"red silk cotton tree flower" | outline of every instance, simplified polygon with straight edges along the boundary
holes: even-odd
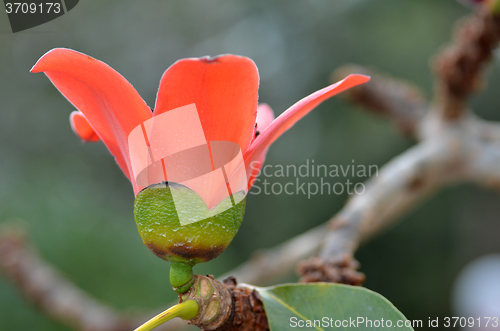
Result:
[[[268,147],[282,134],[323,101],[350,88],[368,81],[369,77],[362,75],[351,75],[339,82],[318,91],[302,99],[275,119],[272,109],[266,104],[257,105],[259,77],[255,63],[249,58],[229,54],[211,58],[206,57],[182,59],[173,64],[164,74],[161,80],[154,111],[149,108],[130,83],[122,76],[106,64],[84,54],[68,49],[59,48],[51,50],[40,58],[31,70],[32,73],[44,72],[56,87],[79,110],[72,113],[70,117],[71,126],[77,135],[85,142],[103,141],[128,179],[135,185],[133,178],[127,138],[131,131],[146,120],[173,109],[190,104],[196,104],[206,138],[210,141],[231,141],[237,143],[242,150],[249,177],[250,186],[263,163]]]
[[[124,173],[131,182],[136,196],[135,215],[139,231],[145,244],[157,255],[172,262],[171,277],[172,286],[183,292],[190,281],[190,270],[181,269],[212,258],[222,252],[235,235],[243,217],[245,201],[244,197],[234,200],[236,190],[231,191],[229,186],[232,176],[228,174],[223,188],[217,187],[210,191],[212,201],[219,191],[228,189],[231,200],[222,200],[228,196],[223,194],[217,202],[230,201],[225,208],[211,212],[214,207],[204,199],[210,213],[202,217],[193,216],[197,205],[191,201],[177,208],[172,207],[174,192],[180,191],[181,199],[197,199],[186,186],[176,184],[166,172],[166,158],[161,159],[165,177],[159,181],[151,171],[146,174],[147,185],[140,182],[131,137],[137,132],[146,152],[149,164],[156,158],[148,154],[172,147],[164,144],[154,148],[146,129],[151,121],[157,119],[156,129],[165,141],[182,144],[186,141],[168,132],[181,128],[189,141],[199,131],[185,132],[192,126],[182,122],[182,110],[189,105],[194,105],[199,121],[201,134],[207,142],[204,146],[211,153],[208,159],[214,172],[215,157],[212,142],[231,142],[238,150],[245,175],[244,192],[248,191],[262,166],[268,147],[282,134],[323,101],[345,90],[368,81],[369,77],[358,75],[351,75],[300,100],[275,119],[271,108],[264,104],[258,105],[259,74],[255,64],[250,58],[228,54],[216,57],[190,58],[179,60],[166,70],[161,79],[154,110],[152,111],[128,81],[105,63],[73,50],[59,48],[51,50],[40,58],[31,71],[35,73],[44,72],[56,87],[78,110],[70,116],[72,129],[85,141],[103,141]],[[159,117],[175,112],[179,115],[176,123],[160,122]],[[195,221],[179,221],[182,208],[189,209],[187,218]],[[190,167],[198,169],[198,161],[191,164],[182,163],[183,170]]]

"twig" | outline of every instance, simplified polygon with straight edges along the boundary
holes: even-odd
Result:
[[[221,279],[231,276],[235,277],[240,282],[255,285],[266,285],[274,283],[294,270],[296,263],[314,254],[318,249],[325,236],[326,225],[321,225],[287,241],[271,249],[267,250],[258,251],[245,263],[221,277]]]
[[[346,91],[343,95],[347,96],[351,101],[362,106],[368,111],[384,116],[394,121],[403,134],[411,136],[416,135],[416,124],[424,117],[428,110],[428,104],[423,94],[419,89],[408,82],[388,77],[380,74],[370,69],[361,66],[353,65],[347,65],[340,68],[334,72],[332,81],[337,81],[343,77],[353,72],[370,76],[373,78],[369,82]]]
[[[84,292],[59,273],[56,269],[41,258],[29,243],[25,233],[20,228],[9,227],[0,231],[0,270],[24,295],[27,301],[35,305],[53,319],[76,330],[89,331],[111,331],[131,330],[149,318],[156,315],[164,309],[158,309],[151,313],[131,316],[116,311],[104,305]],[[270,284],[291,273],[294,269],[296,263],[310,256],[316,252],[325,234],[326,224],[312,229],[273,248],[258,252],[249,260],[220,279],[232,276],[237,278],[241,282],[257,285]],[[186,327],[185,322],[179,319],[175,319],[159,327],[159,331],[181,330]],[[244,289],[238,289],[239,293],[246,293]]]
[[[361,279],[356,270],[360,265],[350,262],[360,243],[392,224],[398,217],[412,209],[437,190],[451,184],[467,181],[483,186],[500,188],[500,125],[477,119],[466,107],[467,97],[477,89],[479,76],[486,63],[490,60],[492,52],[500,40],[500,19],[485,12],[472,17],[464,22],[455,41],[438,59],[436,68],[439,84],[437,103],[427,111],[420,109],[426,103],[420,99],[416,108],[404,96],[409,87],[395,88],[393,83],[380,75],[373,77],[371,85],[353,89],[350,95],[352,100],[374,111],[386,114],[409,129],[420,142],[415,146],[391,161],[381,169],[380,176],[369,180],[364,194],[353,196],[344,208],[330,221],[329,230],[318,255],[299,264],[298,269],[303,282],[330,281],[359,285]],[[409,115],[408,109],[418,109],[417,114],[427,113],[426,116]]]
[[[7,228],[0,233],[0,270],[23,294],[27,301],[38,307],[49,317],[75,330],[88,331],[131,331],[148,318],[144,315],[134,317],[122,314],[96,300],[72,283],[53,267],[43,261],[28,243],[24,232],[19,229]],[[161,330],[180,330],[186,324],[181,320],[173,320]]]
[[[448,119],[455,119],[461,116],[465,112],[468,97],[481,86],[481,75],[484,68],[492,57],[494,49],[496,48],[500,39],[500,17],[493,15],[484,8],[481,12],[466,19],[459,25],[452,45],[448,46],[437,58],[435,62],[435,71],[437,78],[437,100],[440,104],[440,109],[444,117]]]

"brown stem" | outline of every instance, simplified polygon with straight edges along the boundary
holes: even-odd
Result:
[[[360,266],[359,262],[354,259],[352,255],[348,253],[337,259],[324,259],[318,256],[313,257],[298,264],[297,272],[302,275],[301,282],[305,283],[316,282],[330,282],[350,285],[361,286],[364,282],[366,278],[364,274],[357,271]]]
[[[396,158],[382,168],[379,175],[370,179],[366,184],[366,191],[362,194],[353,196],[346,205],[330,222],[328,231],[318,256],[301,263],[298,270],[302,277],[302,282],[323,281],[339,282],[355,285],[360,285],[364,279],[356,271],[359,266],[352,261],[352,257],[362,241],[366,240],[392,224],[402,214],[410,210],[436,190],[444,185],[462,178],[463,172],[460,166],[461,158],[461,149],[454,148],[456,140],[450,137],[446,140],[440,137],[434,140],[419,144]]]
[[[119,315],[116,311],[92,298],[69,282],[65,277],[42,261],[34,251],[26,243],[24,234],[20,231],[9,229],[2,232],[0,239],[0,270],[21,289],[25,297],[52,318],[77,330],[118,331],[124,331],[131,330],[136,325],[130,320]]]
[[[232,276],[244,283],[263,286],[272,284],[292,273],[297,262],[307,258],[316,253],[320,246],[321,241],[324,239],[326,232],[326,225],[323,224],[286,241],[279,245],[270,249],[262,250],[258,251],[247,261],[220,278],[221,279]]]
[[[333,80],[337,81],[341,78],[353,73],[363,74],[371,76],[371,80],[367,83],[348,90],[344,94],[354,103],[361,105],[366,110],[389,118],[393,120],[404,135],[414,136],[416,133],[417,125],[427,112],[428,108],[428,104],[423,94],[419,89],[408,82],[383,75],[365,67],[354,65],[347,65],[339,68],[333,74]]]
[[[61,274],[55,267],[50,265],[39,256],[36,251],[29,243],[25,233],[19,225],[4,226],[0,234],[0,272],[18,288],[28,302],[36,306],[48,316],[54,320],[69,327],[74,330],[89,331],[129,331],[142,324],[149,315],[155,315],[164,309],[159,310],[155,313],[131,316],[127,314],[121,313],[100,302],[86,293]],[[175,319],[166,324],[159,327],[158,331],[181,330],[186,324],[181,319]]]
[[[88,331],[129,331],[142,324],[150,316],[158,313],[131,316],[116,311],[93,298],[68,280],[53,267],[41,259],[28,242],[25,233],[18,227],[11,226],[3,228],[0,234],[0,271],[19,288],[28,301],[40,308],[44,313],[57,321],[70,327],[75,330]],[[209,276],[202,276],[196,275],[196,281],[188,293],[179,296],[182,302],[189,298],[197,300],[201,308],[199,314],[190,324],[196,325],[205,330],[241,331],[248,330],[264,331],[268,330],[267,321],[262,302],[255,290],[244,287],[236,286],[236,281],[234,277],[230,277],[222,283]],[[175,319],[157,328],[158,331],[181,330],[187,325],[180,319]]]
[[[415,98],[410,97],[412,89],[402,84],[399,88],[394,80],[382,79],[376,74],[372,83],[351,90],[350,97],[354,102],[393,118],[400,127],[406,128],[421,142],[414,147],[397,157],[382,168],[379,175],[369,180],[364,194],[352,197],[346,205],[330,222],[329,230],[318,255],[301,263],[298,268],[304,282],[323,281],[341,282],[358,285],[363,276],[357,272],[359,265],[353,261],[353,256],[360,243],[388,226],[437,190],[450,184],[468,180],[482,186],[500,187],[500,172],[496,164],[500,158],[500,128],[498,124],[481,121],[466,110],[467,98],[480,87],[480,76],[485,66],[492,57],[492,53],[500,40],[500,18],[484,11],[467,19],[460,24],[453,44],[445,49],[435,60],[435,70],[437,77],[437,103],[429,113],[424,110],[426,103],[420,99],[415,103],[410,102]],[[415,112],[407,109],[421,109]]]
[[[495,48],[497,47],[500,40],[500,17],[493,15],[486,9],[462,21],[458,27],[452,44],[444,49],[437,57],[434,64],[434,68],[437,79],[437,100],[439,105],[438,109],[442,112],[442,116],[449,120],[453,120],[459,117],[465,112],[467,100],[473,92],[475,92],[482,86],[481,75],[485,67],[491,59]]]
[[[244,287],[238,287],[234,277],[230,277],[221,283],[209,275],[205,276],[195,275],[195,282],[187,293],[179,295],[179,302],[183,302],[189,300],[193,300],[197,301],[200,307],[198,315],[187,323],[198,326],[202,330],[239,331],[264,331],[269,330],[267,319],[262,302],[258,294],[255,290]]]

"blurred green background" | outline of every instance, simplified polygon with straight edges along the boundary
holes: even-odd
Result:
[[[423,88],[428,97],[432,97],[433,83],[428,60],[449,40],[454,22],[469,11],[454,0],[307,0],[261,1],[174,0],[110,1],[85,0],[62,17],[36,28],[14,34],[10,30],[6,14],[0,14],[0,223],[22,220],[43,257],[83,289],[104,302],[126,311],[146,311],[169,303],[176,297],[168,282],[168,264],[154,256],[142,243],[133,220],[133,193],[131,187],[102,143],[82,145],[70,128],[68,117],[73,108],[43,74],[30,74],[29,69],[43,53],[55,47],[73,48],[106,62],[129,80],[149,105],[153,106],[160,77],[166,68],[179,58],[234,53],[251,57],[258,65],[261,77],[260,101],[270,104],[277,115],[301,98],[329,84],[330,72],[346,63],[363,64],[411,81]],[[451,316],[451,290],[454,279],[465,264],[479,255],[500,251],[500,201],[497,192],[461,185],[438,193],[392,228],[360,249],[357,256],[367,277],[366,287],[383,294],[411,320]],[[266,163],[300,165],[313,158],[316,164],[360,164],[381,166],[414,143],[402,137],[388,121],[365,113],[338,97],[325,102],[271,146]],[[222,256],[194,270],[199,273],[223,274],[249,258],[256,250],[269,248],[324,222],[343,206],[348,196],[322,195],[255,195],[249,194],[245,219],[237,237]],[[50,320],[26,303],[12,286],[0,275],[0,330],[69,330]],[[481,117],[500,121],[499,66],[495,63],[490,67],[488,88],[473,100],[473,108]]]

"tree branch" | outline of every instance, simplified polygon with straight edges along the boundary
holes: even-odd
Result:
[[[459,26],[457,30],[452,44],[443,50],[437,57],[434,67],[437,78],[437,101],[441,106],[436,109],[440,110],[443,116],[448,119],[455,119],[461,116],[465,112],[466,108],[467,100],[474,91],[475,93],[482,84],[481,77],[482,71],[491,59],[495,48],[496,48],[500,39],[500,17],[492,14],[485,8],[480,12],[464,20]]]
[[[397,157],[381,169],[379,177],[375,177],[368,181],[365,192],[360,195],[353,196],[343,209],[331,219],[325,240],[318,256],[303,262],[298,266],[298,271],[302,276],[302,282],[331,281],[359,285],[365,280],[354,272],[360,265],[344,262],[351,260],[360,243],[391,225],[402,214],[408,211],[433,192],[445,185],[458,179],[460,172],[456,167],[457,150],[450,147],[451,142],[437,141],[418,145]],[[334,273],[336,269],[348,269],[342,273],[349,273],[341,279]]]
[[[405,81],[392,78],[378,73],[373,70],[361,66],[353,65],[345,65],[336,70],[332,76],[333,83],[352,73],[364,74],[372,77],[369,82],[345,91],[343,95],[347,96],[353,103],[363,106],[365,110],[387,117],[394,121],[403,134],[411,136],[415,135],[416,131],[416,124],[426,115],[428,108],[428,104],[420,89]]]
[[[436,73],[438,77],[437,104],[432,107],[433,112],[421,109],[426,103],[420,99],[416,104],[403,96],[412,88],[404,87],[396,88],[396,82],[375,74],[371,83],[352,90],[350,96],[352,101],[393,118],[399,126],[406,127],[420,142],[415,146],[391,161],[381,169],[380,176],[369,179],[364,194],[353,196],[344,208],[330,220],[328,232],[318,255],[300,263],[297,269],[304,282],[328,281],[359,285],[363,282],[356,270],[359,266],[352,257],[360,243],[389,226],[399,217],[413,208],[435,191],[453,183],[468,181],[481,186],[500,188],[500,125],[478,119],[466,107],[466,102],[471,93],[477,90],[479,77],[486,63],[490,60],[493,50],[500,40],[500,18],[485,11],[466,20],[459,28],[455,43],[442,53],[436,62]],[[407,109],[419,109],[409,113]],[[425,114],[425,116],[411,114]]]
[[[235,269],[219,278],[223,279],[233,275],[239,282],[255,285],[266,285],[274,283],[292,272],[298,262],[316,253],[326,233],[326,225],[321,225],[310,230],[279,245],[271,249],[256,252],[249,260]]]
[[[116,311],[101,303],[84,292],[58,272],[56,268],[43,261],[29,243],[24,232],[19,227],[7,227],[0,232],[0,270],[23,294],[28,302],[32,303],[53,319],[76,330],[89,331],[118,331],[125,330],[129,331],[141,324],[147,319],[160,313],[164,308],[147,314],[130,316]],[[318,249],[326,231],[326,225],[321,225],[283,243],[271,249],[261,251],[254,254],[251,259],[218,279],[223,279],[232,276],[237,278],[241,282],[257,285],[270,284],[291,273],[298,262],[314,254]],[[175,319],[159,327],[158,331],[180,330],[186,328],[186,323],[180,319]],[[243,294],[249,291],[239,288],[235,292]],[[230,290],[235,291],[235,285],[229,285]],[[176,304],[172,302],[169,306]]]
[[[29,244],[23,231],[18,228],[7,228],[0,232],[0,270],[22,293],[28,302],[36,306],[52,319],[75,330],[88,331],[129,331],[140,325],[147,318],[145,315],[133,316],[122,314],[96,300],[72,283],[53,267],[43,261]],[[182,320],[178,319],[158,329],[163,331],[178,330],[186,326]]]

